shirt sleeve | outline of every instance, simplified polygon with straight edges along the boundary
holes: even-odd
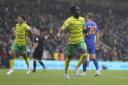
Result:
[[[31,30],[31,27],[30,26],[26,24],[25,26],[25,30]]]
[[[68,28],[69,28],[70,23],[70,19],[67,19],[61,27],[61,28],[63,31]]]

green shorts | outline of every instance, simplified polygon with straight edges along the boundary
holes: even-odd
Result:
[[[14,41],[11,47],[11,51],[12,50],[17,53],[21,53],[27,55],[27,46],[23,45],[20,45],[18,44]]]
[[[66,52],[66,56],[70,57],[74,56],[75,51],[77,50],[82,53],[87,53],[87,48],[85,43],[83,42],[76,44],[68,44]]]

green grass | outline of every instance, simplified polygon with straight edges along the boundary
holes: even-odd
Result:
[[[102,75],[98,77],[94,77],[94,75],[93,77],[94,71],[89,71],[88,75],[85,77],[75,78],[74,75],[74,71],[69,71],[69,72],[71,79],[69,80],[65,80],[63,76],[63,71],[61,70],[49,70],[46,72],[41,71],[41,69],[39,72],[39,70],[35,73],[31,73],[28,75],[27,75],[25,70],[15,70],[15,72],[11,75],[9,76],[5,74],[7,71],[7,69],[0,69],[0,85],[128,85],[128,71],[107,71],[109,70],[102,71]]]

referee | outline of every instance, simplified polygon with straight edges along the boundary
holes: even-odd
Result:
[[[36,28],[35,32],[36,30],[35,34],[36,33],[34,37],[34,41],[33,45],[32,49],[33,48],[32,50],[34,50],[33,57],[34,58],[33,65],[33,72],[36,72],[36,65],[37,67],[36,60],[37,60],[43,68],[44,72],[46,70],[46,66],[44,64],[41,60],[42,60],[43,51],[45,42],[45,39],[43,35],[40,31],[41,30],[37,30]]]

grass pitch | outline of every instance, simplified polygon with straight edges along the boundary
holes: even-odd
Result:
[[[112,71],[106,70],[102,71],[102,75],[100,76],[93,76],[93,75],[95,71],[89,71],[87,76],[85,77],[83,77],[75,78],[74,73],[74,71],[70,70],[69,72],[71,79],[69,80],[65,80],[63,76],[63,70],[48,70],[45,72],[44,72],[41,70],[37,70],[37,72],[35,73],[31,73],[28,75],[27,75],[25,70],[15,70],[13,74],[8,76],[7,74],[6,76],[7,69],[0,69],[0,85],[128,85],[128,71]]]

